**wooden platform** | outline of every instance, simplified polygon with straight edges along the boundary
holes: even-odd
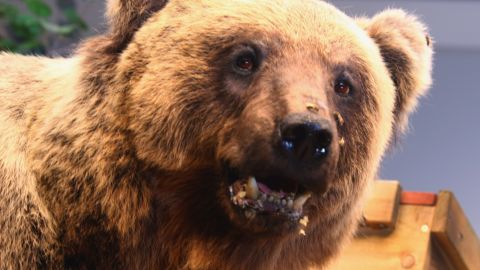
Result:
[[[400,269],[445,270],[480,270],[480,242],[454,195],[448,191],[441,191],[437,194],[402,191],[399,181],[377,181],[373,187],[372,194],[364,210],[364,221],[357,232],[357,236],[341,255],[328,269],[333,270],[393,270]]]

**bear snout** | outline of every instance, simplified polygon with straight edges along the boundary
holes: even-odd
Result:
[[[306,187],[310,190],[320,192],[324,192],[330,184],[332,176],[335,170],[339,154],[339,146],[336,129],[336,125],[329,118],[308,113],[294,113],[286,116],[279,126],[279,137],[276,145],[278,158],[282,160],[280,163],[286,164],[283,170],[285,174],[296,175],[296,182]]]

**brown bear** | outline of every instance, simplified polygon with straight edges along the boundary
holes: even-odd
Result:
[[[414,17],[400,10],[387,10],[372,18],[350,18],[326,2],[314,0],[109,0],[107,4],[108,33],[85,41],[70,58],[51,58],[0,53],[0,269],[291,269],[324,268],[354,231],[361,214],[361,205],[369,184],[375,177],[379,163],[392,137],[404,131],[408,116],[430,84],[432,48],[423,24]]]

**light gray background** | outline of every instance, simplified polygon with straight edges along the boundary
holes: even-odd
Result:
[[[444,189],[452,190],[462,205],[476,231],[480,233],[480,164],[479,160],[480,146],[480,1],[412,0],[387,1],[371,0],[358,0],[354,1],[332,0],[331,2],[349,15],[372,15],[388,7],[401,7],[420,16],[427,24],[435,41],[436,52],[434,70],[434,84],[428,96],[422,100],[418,110],[412,117],[410,123],[411,129],[399,147],[390,153],[384,161],[380,174],[380,178],[400,180],[404,189],[419,191],[438,191]],[[77,3],[80,14],[90,23],[91,30],[86,35],[98,33],[104,29],[103,14],[103,0],[78,0]],[[56,53],[65,53],[64,45],[60,43]],[[20,0],[6,0],[16,2]]]

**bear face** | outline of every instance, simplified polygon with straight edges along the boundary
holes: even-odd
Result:
[[[128,70],[130,77],[139,78],[131,87],[131,123],[139,156],[167,170],[186,171],[196,168],[214,168],[213,182],[217,190],[212,194],[234,223],[240,228],[256,232],[284,232],[298,229],[298,220],[306,214],[313,226],[320,217],[337,214],[338,208],[355,205],[352,199],[361,196],[367,180],[373,177],[394,125],[395,86],[378,44],[350,18],[326,3],[313,1],[239,1],[233,2],[215,1],[171,2],[151,18],[137,32],[123,54],[120,65],[129,68],[140,62],[143,66],[137,71]],[[259,197],[242,199],[238,196],[252,177],[260,188]],[[291,207],[297,198],[298,203],[307,199],[304,212],[301,206]]]

